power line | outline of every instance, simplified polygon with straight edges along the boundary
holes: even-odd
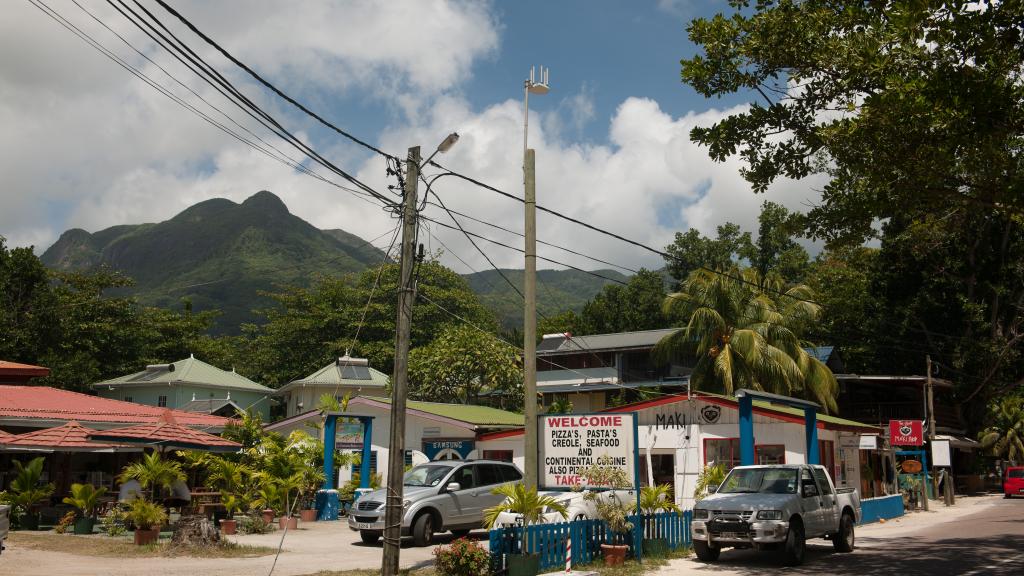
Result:
[[[384,152],[336,126],[311,110],[288,95],[258,74],[245,64],[236,58],[211,38],[198,29],[192,22],[162,0],[155,0],[158,4],[175,17],[183,24],[233,63],[280,97],[324,125],[353,142],[378,154],[395,161],[400,161],[397,156]]]

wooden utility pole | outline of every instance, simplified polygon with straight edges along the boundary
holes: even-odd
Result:
[[[387,476],[387,491],[385,507],[385,526],[383,538],[382,576],[398,576],[403,508],[403,490],[405,439],[405,420],[408,385],[408,360],[412,313],[412,309],[415,299],[415,286],[413,278],[417,222],[417,197],[420,163],[420,147],[409,148],[405,181],[402,223],[403,227],[400,257],[400,278],[398,288],[398,297],[394,370],[392,382],[392,398]]]
[[[536,371],[536,195],[535,150],[527,149],[525,157],[525,235],[524,308],[524,422],[525,426],[524,483],[526,487],[536,489],[538,482],[538,421]]]
[[[928,431],[927,435],[929,450],[935,439],[935,425],[933,395],[932,366],[930,355],[926,355],[926,382],[927,414]],[[922,497],[923,506],[925,511],[929,511],[928,493],[927,486],[928,482],[922,482]],[[937,490],[937,479],[935,475],[931,474],[933,490]],[[926,469],[926,481],[929,475]],[[934,470],[934,463],[932,467]]]

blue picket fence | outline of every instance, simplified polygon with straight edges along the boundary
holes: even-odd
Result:
[[[528,527],[528,553],[540,555],[541,569],[560,568],[565,566],[567,543],[572,540],[572,565],[588,564],[600,557],[600,544],[612,541],[611,535],[619,539],[615,543],[629,545],[629,555],[635,555],[633,538],[610,534],[606,523],[600,520],[578,520],[570,522],[532,525]],[[691,511],[687,510],[681,515],[669,512],[630,517],[631,522],[642,527],[644,539],[665,539],[670,549],[691,545],[690,533]],[[506,555],[522,553],[522,527],[510,527],[490,530],[489,544],[492,572],[497,573],[504,571]]]

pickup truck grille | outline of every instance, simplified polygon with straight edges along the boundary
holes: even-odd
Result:
[[[750,521],[753,515],[753,511],[725,510],[711,510],[709,513],[711,518],[726,521],[726,520],[739,521]]]

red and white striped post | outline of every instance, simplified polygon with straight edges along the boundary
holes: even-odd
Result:
[[[565,568],[565,574],[571,574],[572,550],[572,540],[571,535],[567,539],[566,561]]]

